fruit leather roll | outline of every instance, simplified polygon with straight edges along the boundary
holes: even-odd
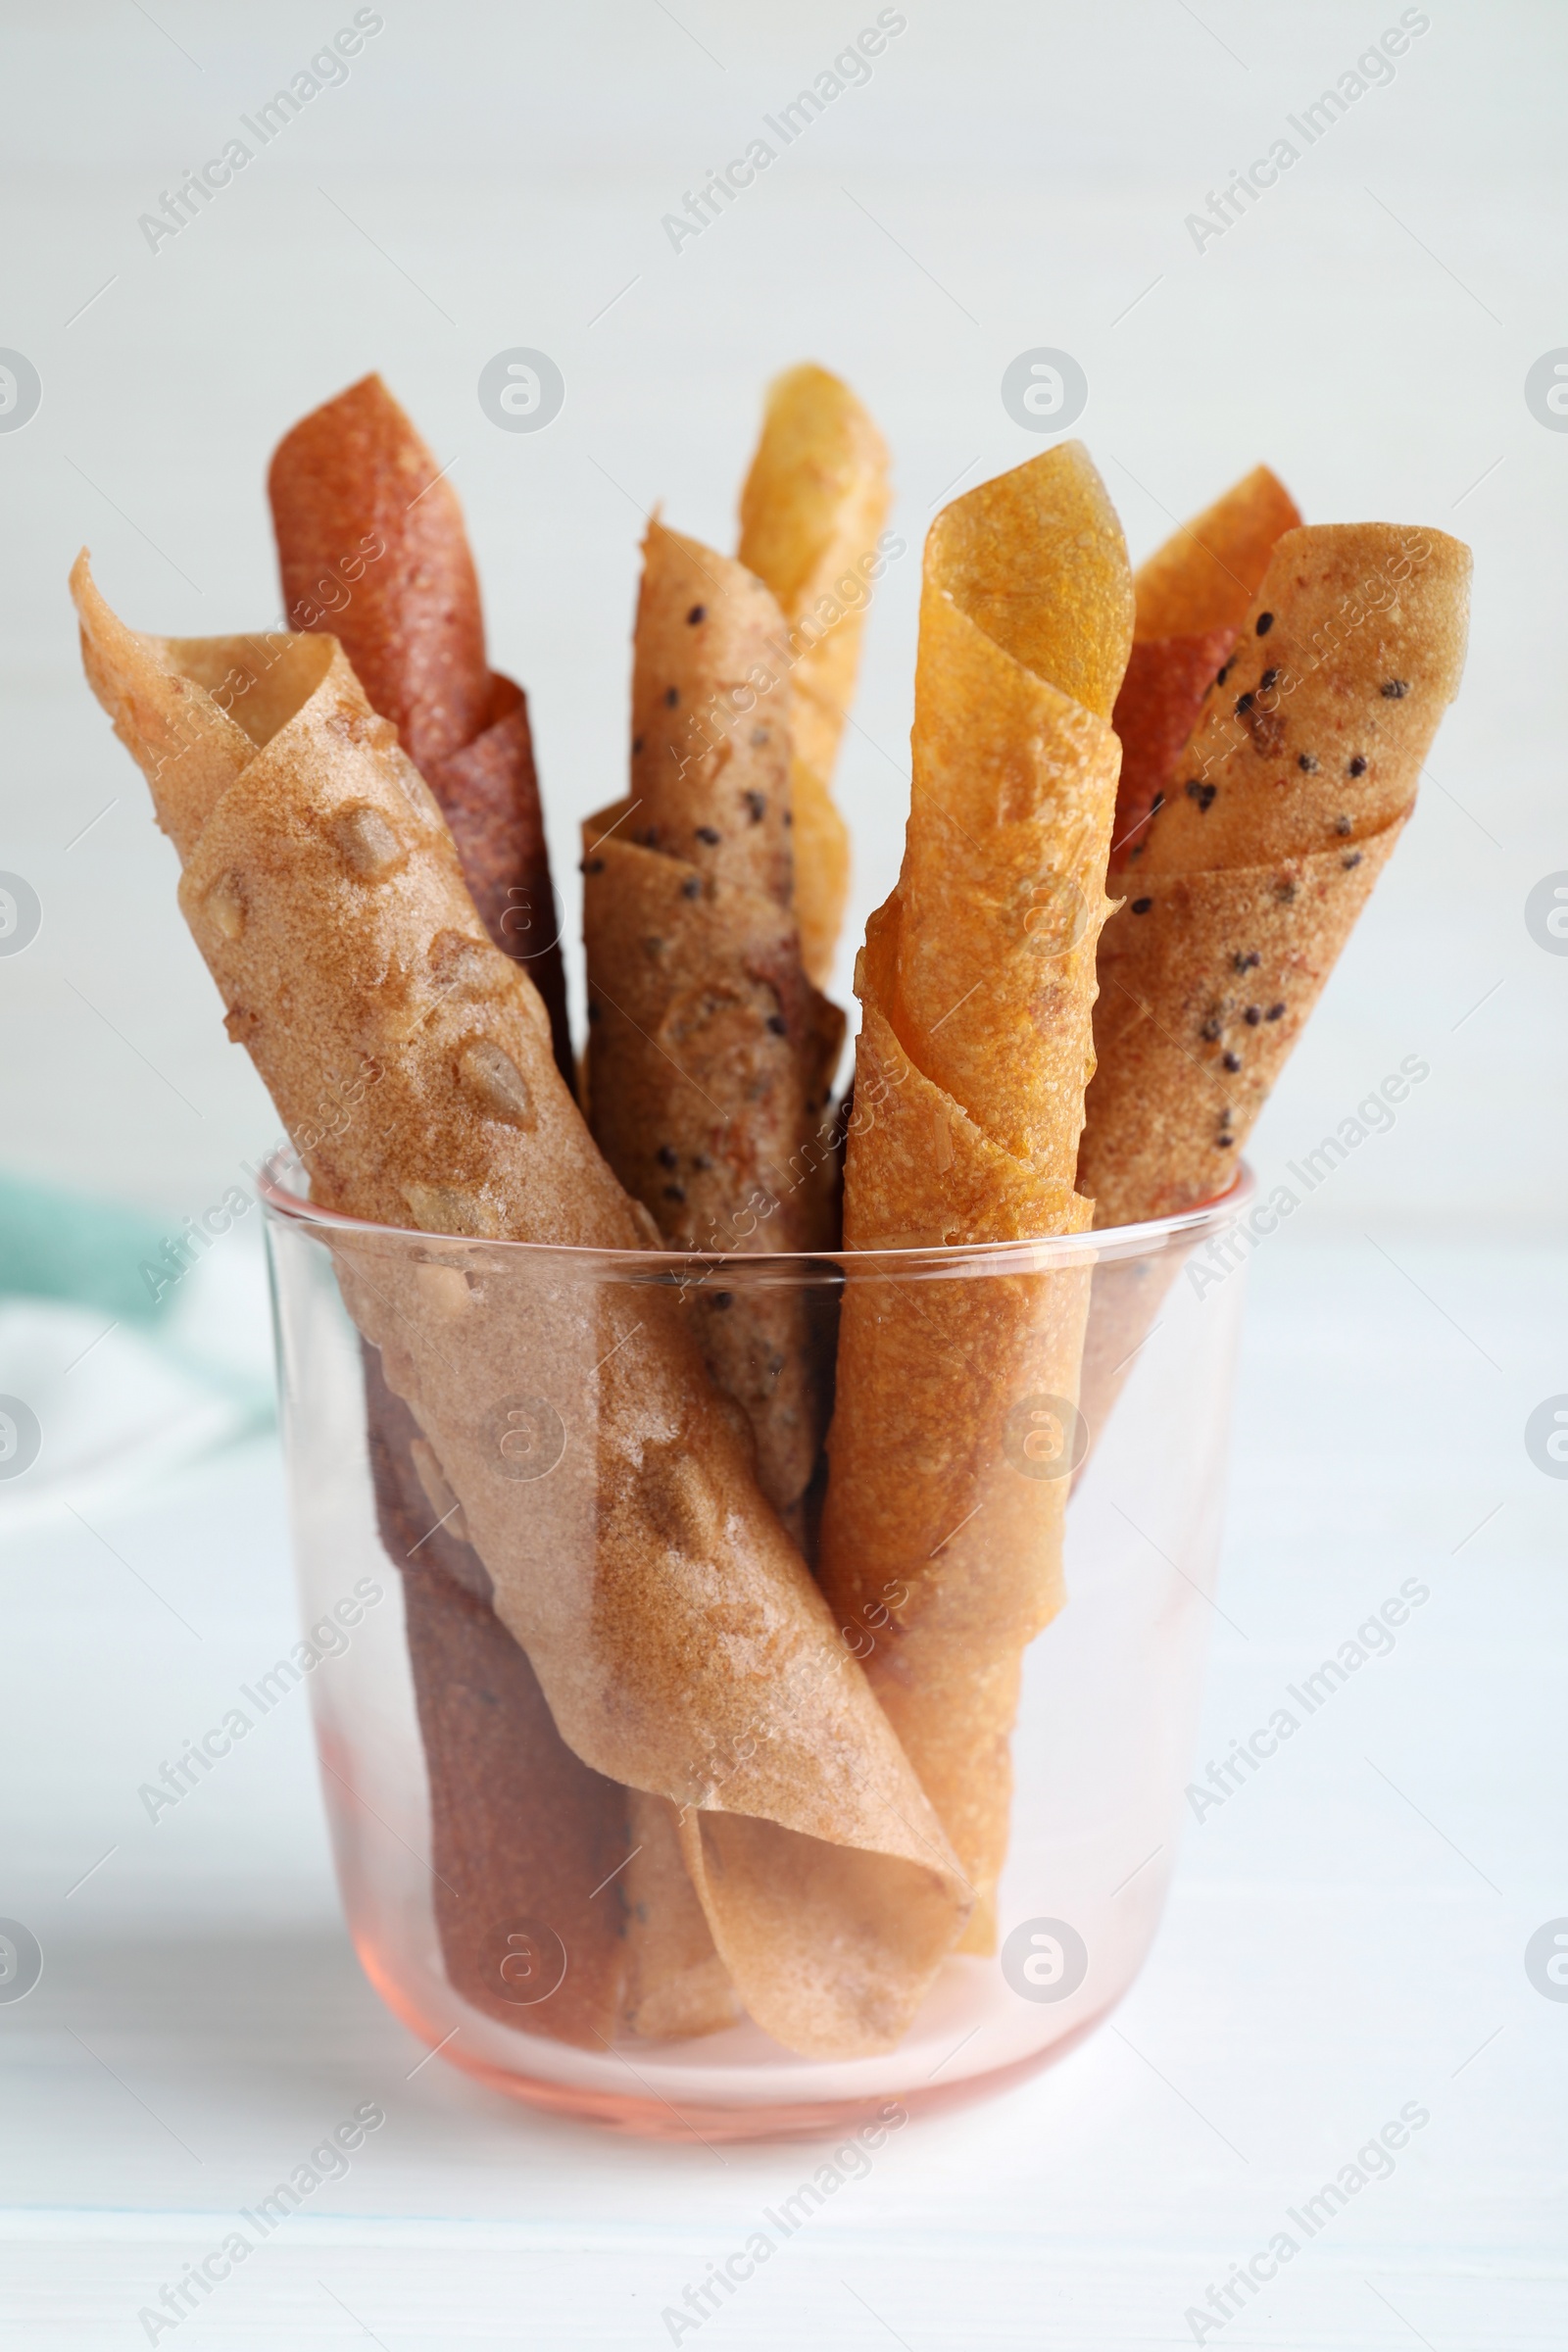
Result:
[[[871,416],[846,385],[826,370],[809,363],[783,372],[768,389],[760,438],[741,495],[739,562],[772,592],[788,633],[794,698],[791,771],[796,877],[795,903],[805,965],[812,981],[825,986],[831,973],[850,882],[850,836],[829,789],[858,665],[864,608],[885,561],[877,542],[889,504],[888,454]]]
[[[458,500],[428,448],[377,374],[370,374],[307,416],[281,441],[270,464],[269,484],[286,613],[292,628],[327,632],[338,637],[373,710],[396,724],[401,742],[447,815],[481,920],[503,951],[525,964],[549,1010],[557,1061],[569,1082],[572,1065],[562,955],[525,697],[518,685],[488,667],[478,583]]]
[[[1101,480],[1080,444],[1065,444],[955,502],[934,522],[925,549],[912,745],[913,794],[901,880],[870,925],[856,978],[863,1013],[845,1178],[845,1247],[853,1250],[997,1243],[1084,1232],[1091,1210],[1072,1186],[1091,1053],[1091,1012],[1120,751],[1108,721],[1132,635],[1132,588],[1121,532]],[[966,1949],[994,1948],[996,1885],[1005,1849],[1010,1799],[1009,1742],[1024,1649],[1060,1605],[1065,1479],[1034,1472],[1073,1406],[1087,1298],[1087,1267],[1032,1268],[1024,1254],[1014,1278],[887,1283],[850,1269],[843,1305],[819,1574],[842,1621],[874,1632],[868,1676],[950,1837],[978,1899]]]
[[[635,636],[630,794],[584,827],[584,914],[590,1024],[586,1081],[590,1126],[610,1164],[672,1248],[747,1252],[829,1250],[837,1245],[830,1084],[843,1040],[843,1017],[806,978],[792,904],[789,700],[777,605],[743,567],[654,523],[648,534]],[[743,1408],[756,1438],[759,1483],[798,1540],[825,1422],[825,1367],[808,1293],[785,1286],[735,1292],[696,1282],[687,1296],[714,1382]]]
[[[895,2043],[965,1923],[970,1902],[946,1835],[819,1591],[754,1481],[745,1447],[711,1387],[678,1302],[662,1286],[639,1289],[633,1327],[614,1283],[594,1284],[579,1252],[637,1250],[644,1233],[554,1064],[547,1011],[526,974],[484,936],[439,809],[334,643],[295,637],[264,662],[246,641],[141,638],[118,621],[92,586],[83,558],[74,575],[88,679],[141,766],[183,863],[179,902],[226,1007],[305,1161],[318,1204],[348,1219],[332,1247],[344,1300],[413,1417],[493,1585],[496,1612],[524,1649],[561,1736],[601,1776],[669,1801],[681,1853],[719,1956],[754,2020],[808,2056],[870,2052]],[[519,1488],[507,1452],[519,1398],[561,1435],[549,1472]],[[416,1257],[398,1231],[412,1223],[434,1238]],[[506,1239],[537,1245],[518,1259],[489,1246]],[[322,1096],[348,1112],[318,1128]]]
[[[1233,648],[1279,536],[1302,521],[1289,493],[1268,468],[1259,466],[1175,533],[1139,567],[1134,580],[1136,610],[1134,642],[1111,720],[1123,749],[1107,888],[1136,896],[1137,872],[1147,849],[1151,820],[1177,788],[1188,745],[1208,699],[1225,684]],[[1091,1448],[1097,1443],[1140,1349],[1150,1336],[1183,1255],[1179,1250],[1101,1262],[1094,1275],[1078,1402]]]
[[[402,1576],[408,1647],[430,1785],[434,1908],[447,1978],[464,1997],[508,2025],[596,2049],[612,2039],[620,2012],[625,1960],[620,1871],[629,1847],[628,1791],[594,1772],[561,1740],[526,1655],[494,1613],[492,1583],[409,1407],[384,1385],[379,1351],[364,1344],[370,1463],[381,1543]],[[564,1963],[545,1972],[542,1986],[519,1985],[506,1970],[514,1932]]]
[[[1240,1152],[1409,816],[1426,754],[1460,679],[1466,638],[1470,557],[1462,544],[1437,531],[1370,523],[1296,527],[1281,535],[1177,769],[1177,786],[1149,823],[1136,864],[1125,865],[1118,885],[1127,895],[1101,937],[1094,1076],[1078,1166],[1078,1188],[1093,1198],[1097,1227],[1172,1214],[1225,1192]]]
[[[279,444],[268,477],[285,604],[295,626],[337,635],[373,708],[390,721],[447,815],[468,890],[494,945],[524,963],[550,1009],[557,1065],[572,1074],[564,980],[525,697],[487,665],[477,580],[458,502],[413,423],[374,374],[311,413]],[[430,1780],[437,1916],[448,1974],[456,1987],[525,2030],[587,2040],[614,2028],[614,1976],[623,1964],[618,1887],[594,1909],[580,1904],[570,1850],[619,1842],[604,1871],[624,1857],[627,1794],[580,1765],[561,1740],[525,1658],[488,1606],[488,1579],[472,1550],[440,1535],[418,1547],[437,1513],[422,1508],[409,1414],[366,1356],[368,1450],[383,1543],[403,1577],[410,1657]],[[561,1995],[526,2008],[503,2005],[480,1954],[502,1911],[538,1918],[573,1956]],[[434,1557],[457,1561],[466,1574],[432,1575]],[[567,1799],[558,1835],[547,1816]]]

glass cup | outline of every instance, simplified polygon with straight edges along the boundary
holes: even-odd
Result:
[[[530,2103],[662,2137],[746,2138],[849,2127],[895,2099],[910,2112],[996,2090],[1052,2060],[1110,2011],[1152,1945],[1174,1860],[1212,1610],[1245,1254],[1224,1240],[1252,1193],[1246,1171],[1222,1200],[1157,1223],[1039,1242],[802,1257],[597,1251],[458,1239],[358,1224],[311,1206],[273,1167],[264,1182],[292,1524],[306,1628],[290,1671],[310,1681],[328,1819],[347,1920],[364,1967],[394,2013],[449,2062]],[[714,1298],[789,1325],[817,1367],[830,1366],[842,1313],[907,1304],[923,1329],[965,1283],[1006,1286],[1009,1315],[1060,1324],[1064,1298],[1087,1318],[1080,1376],[1073,1395],[998,1396],[983,1375],[953,1405],[977,1417],[992,1479],[1040,1481],[1066,1502],[1059,1607],[1022,1654],[1006,1854],[995,1894],[994,1949],[951,1951],[896,2045],[871,2055],[801,2057],[743,2015],[715,2031],[633,2030],[624,1993],[633,1925],[646,1917],[622,1790],[580,1762],[559,1735],[529,1661],[491,1604],[495,1592],[458,1502],[397,1392],[396,1360],[364,1341],[344,1297],[398,1301],[413,1283],[506,1323],[534,1374],[502,1409],[495,1442],[519,1513],[536,1512],[568,1444],[580,1446],[580,1509],[552,1562],[563,1591],[590,1587],[594,1518],[594,1359],[652,1314],[707,1312]],[[984,1571],[1004,1587],[1034,1564],[991,1555]],[[860,1623],[839,1629],[854,1656],[874,1639]],[[578,1398],[570,1438],[552,1399]],[[1010,1506],[995,1524],[1027,1525]]]

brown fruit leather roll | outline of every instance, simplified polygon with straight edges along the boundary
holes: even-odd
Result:
[[[741,566],[655,523],[648,534],[635,638],[631,794],[584,826],[584,915],[590,1013],[587,1088],[590,1125],[611,1165],[672,1248],[748,1253],[835,1248],[830,1085],[843,1038],[844,1018],[806,978],[792,906],[789,696],[779,657],[781,626],[773,598]],[[759,1483],[797,1540],[825,1424],[822,1363],[808,1294],[788,1287],[734,1292],[697,1282],[689,1298],[714,1382],[745,1410],[756,1438]]]
[[[836,1247],[837,1174],[828,1096],[843,1038],[843,1017],[807,979],[793,908],[791,708],[777,606],[745,568],[655,523],[648,534],[635,631],[630,795],[584,825],[584,921],[590,1023],[585,1085],[591,1129],[614,1171],[670,1247],[750,1253]],[[808,1500],[829,1406],[833,1332],[820,1291],[693,1280],[687,1302],[713,1382],[743,1412],[755,1443],[759,1483],[801,1549],[808,1549]],[[678,1842],[655,1797],[633,1807],[640,1852],[629,1873],[630,2019],[642,2034],[711,2032],[733,2021],[736,2001],[694,1896],[681,1883]]]
[[[1468,612],[1469,551],[1442,533],[1382,523],[1293,528],[1278,539],[1223,674],[1179,766],[1180,787],[1150,823],[1139,863],[1120,880],[1128,896],[1101,935],[1094,1077],[1078,1163],[1078,1186],[1094,1198],[1097,1228],[1168,1215],[1223,1194],[1234,1176],[1238,1155],[1410,813],[1423,760],[1461,676]]]
[[[281,440],[268,478],[289,626],[337,635],[373,710],[389,719],[447,815],[480,917],[503,952],[525,963],[549,1009],[557,1062],[570,1084],[572,1063],[563,963],[525,698],[514,681],[488,669],[478,586],[459,501],[413,423],[376,374],[369,375],[307,416]]]
[[[1230,657],[1279,535],[1302,522],[1290,494],[1266,466],[1257,466],[1178,530],[1135,573],[1136,633],[1112,719],[1123,753],[1107,888],[1135,896],[1151,821],[1177,788],[1187,747],[1208,700],[1226,681]],[[1183,1258],[1179,1250],[1160,1254],[1101,1261],[1095,1270],[1078,1402],[1093,1448],[1142,1347],[1154,1329],[1158,1311]]]

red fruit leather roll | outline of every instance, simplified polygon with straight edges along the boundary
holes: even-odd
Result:
[[[418,1424],[384,1382],[377,1349],[364,1346],[371,1463],[380,1542],[402,1578],[409,1647],[430,1784],[434,1907],[448,1981],[471,2004],[516,2029],[596,2049],[613,2039],[626,1963],[619,1880],[605,1886],[627,1853],[626,1791],[588,1767],[561,1740],[528,1659],[491,1608],[492,1583],[478,1553],[448,1525],[431,1530],[440,1514],[418,1477]]]
[[[282,440],[272,458],[269,482],[288,626],[337,636],[375,711],[390,719],[448,818],[478,911],[497,946],[526,967],[549,1010],[557,1066],[574,1084],[563,966],[525,697],[518,685],[488,668],[478,586],[459,502],[416,429],[377,375],[371,374],[305,416]]]
[[[1235,643],[1237,628],[1227,625],[1198,633],[1133,643],[1111,722],[1123,749],[1109,861],[1112,874],[1135,867],[1143,855],[1150,819],[1177,787],[1182,759],[1202,710],[1202,706]]]
[[[473,1548],[450,1533],[420,1475],[416,1424],[365,1348],[368,1448],[381,1541],[402,1578],[411,1668],[430,1785],[435,1911],[449,1982],[467,2000],[514,2027],[594,2048],[614,2034],[624,1968],[621,1906],[613,1887],[591,1905],[587,1896],[627,1853],[625,1791],[583,1765],[561,1739],[526,1655],[492,1611],[490,1579]],[[391,721],[448,818],[467,885],[492,941],[525,967],[549,1009],[556,1064],[574,1083],[564,979],[525,698],[519,686],[488,669],[477,581],[459,505],[429,450],[376,374],[305,416],[278,445],[268,477],[289,625],[338,636],[371,706]],[[564,1954],[563,1983],[544,1997],[519,2002],[517,1992],[535,1993]]]

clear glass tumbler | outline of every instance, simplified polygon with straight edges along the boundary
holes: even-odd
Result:
[[[347,1919],[364,1967],[392,2010],[446,2059],[514,2097],[652,2135],[736,2139],[839,2128],[899,2099],[910,2112],[997,2089],[1055,2057],[1107,2013],[1136,1976],[1154,1936],[1176,1849],[1206,1655],[1245,1267],[1224,1237],[1250,1203],[1250,1179],[1200,1210],[1137,1227],[1039,1242],[803,1257],[591,1251],[463,1240],[356,1224],[313,1207],[276,1169],[264,1182],[292,1521],[306,1630],[294,1663],[310,1680],[325,1799]],[[914,1329],[938,1322],[957,1284],[1008,1285],[1009,1313],[1054,1320],[1075,1294],[1088,1327],[1076,1396],[997,1394],[982,1364],[955,1377],[954,1412],[976,1422],[1004,1531],[1022,1526],[1006,1482],[1049,1481],[1066,1504],[1059,1607],[1024,1651],[1011,1748],[1010,1819],[988,1950],[951,1951],[901,2039],[873,2055],[800,2057],[745,2016],[702,2034],[633,2031],[623,1993],[632,1910],[640,1898],[623,1790],[583,1764],[559,1735],[529,1660],[491,1605],[494,1592],[462,1512],[399,1394],[395,1358],[365,1342],[344,1298],[433,1297],[512,1330],[528,1372],[503,1409],[496,1439],[518,1513],[536,1512],[568,1444],[579,1446],[578,1507],[551,1568],[564,1593],[592,1589],[596,1505],[592,1415],[601,1353],[652,1314],[707,1312],[716,1297],[777,1320],[781,1294],[814,1362],[828,1367],[845,1307],[911,1307]],[[1003,1589],[1034,1564],[1003,1555],[983,1569]],[[874,1637],[859,1623],[840,1630],[856,1657]],[[573,1398],[570,1440],[557,1403]]]

